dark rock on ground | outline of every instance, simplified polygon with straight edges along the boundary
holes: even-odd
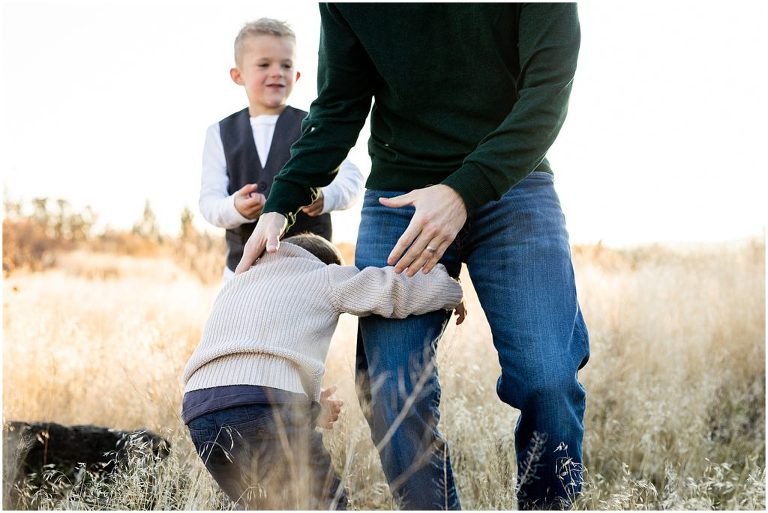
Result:
[[[76,473],[85,470],[91,472],[108,473],[127,461],[132,453],[139,453],[161,459],[169,454],[170,444],[160,436],[147,430],[123,431],[89,425],[68,426],[46,422],[31,423],[16,421],[9,421],[4,424],[3,442],[4,464],[4,506],[12,506],[15,484],[34,474],[40,479],[45,470],[57,470],[72,482],[76,482]]]

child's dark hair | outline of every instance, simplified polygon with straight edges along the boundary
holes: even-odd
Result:
[[[327,265],[332,264],[342,265],[343,259],[339,250],[331,243],[322,237],[312,233],[306,232],[283,239],[283,242],[287,242],[303,248],[315,256]]]

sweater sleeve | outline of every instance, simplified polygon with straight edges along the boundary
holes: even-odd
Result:
[[[332,299],[337,311],[362,316],[374,314],[391,318],[404,318],[413,314],[421,314],[442,309],[453,309],[462,301],[462,291],[460,284],[449,276],[443,265],[438,265],[428,274],[418,273],[411,278],[394,272],[394,267],[370,267],[360,270],[352,266],[332,266],[328,267]]]
[[[461,167],[442,182],[456,190],[462,197],[468,208],[474,208],[499,198],[540,164],[560,131],[566,116],[568,101],[576,68],[580,39],[580,27],[575,3],[533,3],[522,6],[520,10],[518,47],[520,68],[520,74],[517,81],[519,97],[511,111],[498,127],[481,140],[477,147],[465,159]]]
[[[263,212],[276,212],[286,215],[290,223],[294,222],[296,212],[304,205],[310,204],[315,196],[312,190],[330,184],[338,168],[356,142],[371,106],[375,76],[374,68],[362,46],[343,17],[333,5],[320,3],[321,27],[318,69],[318,95],[302,125],[302,135],[291,149],[291,158],[275,179]]]

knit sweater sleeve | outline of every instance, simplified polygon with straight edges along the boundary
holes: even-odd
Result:
[[[318,69],[318,94],[302,124],[302,135],[291,149],[291,157],[274,181],[264,212],[276,212],[286,215],[291,223],[301,206],[311,203],[313,199],[311,188],[325,187],[333,180],[338,168],[356,142],[371,106],[375,73],[373,65],[362,46],[336,7],[330,4],[321,3],[319,7],[321,16],[321,27]]]
[[[517,80],[519,97],[511,111],[497,128],[486,136],[465,159],[461,167],[442,182],[456,190],[462,197],[468,208],[473,208],[498,199],[539,165],[557,136],[566,117],[568,101],[576,68],[580,39],[580,27],[575,3],[531,3],[520,7],[518,45],[520,74]]]
[[[428,274],[418,273],[411,278],[395,273],[393,267],[369,267],[359,270],[352,266],[340,266],[330,265],[328,270],[332,302],[338,311],[360,316],[365,316],[373,314],[391,318],[404,318],[413,314],[421,314],[442,309],[454,309],[462,300],[462,289],[458,282],[450,277],[442,265],[438,265]]]

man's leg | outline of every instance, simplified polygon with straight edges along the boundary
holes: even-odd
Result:
[[[521,508],[555,508],[568,505],[580,491],[581,482],[583,423],[586,393],[577,379],[577,370],[586,364],[589,352],[587,331],[578,304],[567,232],[551,174],[537,172],[532,174],[502,198],[471,213],[469,218],[468,267],[472,281],[491,328],[502,371],[497,383],[497,393],[504,402],[521,410],[515,440],[518,462],[518,497]]]
[[[447,312],[440,311],[400,320],[371,316],[360,319],[357,367],[361,399],[371,429],[373,440],[380,454],[383,468],[395,498],[400,501],[404,509],[460,509],[460,504],[456,490],[447,446],[438,429],[440,394],[435,355],[438,340],[450,316]],[[379,194],[368,191],[365,198],[356,251],[356,265],[361,269],[368,266],[386,266],[386,258],[406,228],[413,214],[413,208],[391,209],[378,204]],[[457,275],[461,264],[451,250],[443,262],[453,275]],[[398,193],[383,192],[379,195],[394,196]]]

